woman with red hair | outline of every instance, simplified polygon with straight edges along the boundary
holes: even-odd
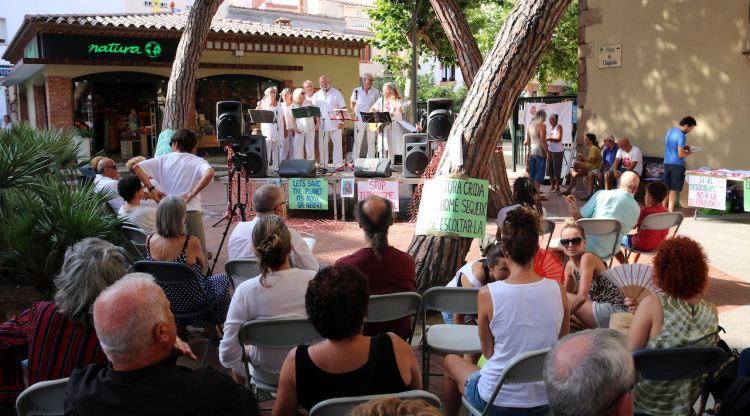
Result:
[[[698,242],[686,237],[675,237],[662,242],[653,261],[653,278],[655,284],[663,293],[648,295],[638,306],[628,334],[628,347],[632,350],[644,348],[656,349],[689,346],[695,347],[716,345],[718,328],[718,313],[716,307],[702,298],[708,284],[708,266],[706,254]],[[661,415],[685,415],[690,413],[700,385],[700,378],[677,381],[656,381],[644,380],[636,386],[634,403],[637,413],[645,413],[656,416]]]

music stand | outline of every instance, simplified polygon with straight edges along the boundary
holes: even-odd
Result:
[[[306,107],[292,108],[291,110],[294,118],[299,118],[320,117],[322,116],[319,108],[315,106],[304,106]]]
[[[274,111],[266,110],[248,109],[249,116],[252,123],[276,123],[276,112]]]
[[[336,109],[329,112],[328,116],[329,120],[335,120],[341,122],[348,121],[356,121],[356,118],[352,118],[351,114],[345,109]],[[346,143],[342,134],[343,153],[343,157],[345,161],[342,167],[336,170],[335,172],[341,171],[342,169],[351,168],[353,171],[353,165],[347,162],[346,161],[347,148]]]
[[[373,124],[391,125],[392,120],[389,112],[360,112],[362,119],[363,123]],[[378,145],[377,154],[378,158],[384,158],[384,129],[381,129],[378,136]],[[389,148],[389,152],[393,151]]]

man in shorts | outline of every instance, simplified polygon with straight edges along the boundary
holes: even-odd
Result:
[[[670,128],[666,134],[664,152],[664,171],[662,179],[669,189],[669,193],[668,198],[664,200],[664,205],[668,208],[669,212],[674,212],[678,192],[682,190],[685,177],[685,163],[684,158],[692,153],[690,147],[686,143],[686,135],[694,129],[697,124],[695,119],[690,116],[686,116],[679,122],[679,126]]]

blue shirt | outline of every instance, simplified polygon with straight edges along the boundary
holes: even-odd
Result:
[[[680,147],[684,148],[686,145],[686,138],[684,133],[677,127],[673,127],[668,130],[665,140],[664,153],[664,164],[681,165],[685,165],[684,158],[678,156],[678,148]]]
[[[607,146],[603,145],[602,148],[602,153],[603,167],[606,169],[610,169],[613,164],[616,157],[616,154],[620,147],[616,144],[614,144],[614,147],[610,150]]]
[[[590,200],[581,208],[580,212],[583,218],[604,219],[617,219],[621,224],[621,231],[614,242],[611,237],[593,236],[586,236],[586,251],[592,252],[602,259],[608,258],[612,255],[616,240],[618,249],[623,236],[636,226],[640,213],[640,209],[638,204],[631,193],[621,189],[615,189],[613,190],[604,190],[596,192]]]

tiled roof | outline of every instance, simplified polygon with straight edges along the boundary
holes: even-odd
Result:
[[[45,15],[28,15],[24,18],[30,23],[62,25],[72,27],[106,27],[128,29],[162,30],[167,31],[175,30],[180,31],[184,28],[187,18],[187,13],[166,13],[149,13],[105,14]],[[366,42],[366,37],[322,30],[288,27],[283,27],[247,21],[217,18],[213,18],[211,32],[219,34],[228,34],[270,36],[287,37],[337,41]]]

